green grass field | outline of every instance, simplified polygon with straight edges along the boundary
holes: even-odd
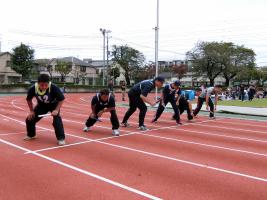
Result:
[[[220,101],[219,100],[218,105],[228,106],[232,106],[249,107],[256,107],[267,108],[267,100],[266,98],[264,99],[254,99],[250,102],[251,101],[244,101],[244,102],[237,100],[230,100]]]

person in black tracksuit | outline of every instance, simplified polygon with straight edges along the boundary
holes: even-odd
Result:
[[[97,122],[104,112],[110,112],[111,115],[110,120],[112,124],[112,134],[116,136],[119,136],[119,121],[116,113],[115,106],[115,100],[112,94],[107,89],[103,89],[92,98],[91,105],[92,112],[87,120],[85,124],[86,125],[84,129],[83,130],[84,132],[88,132],[90,127],[94,125]]]
[[[256,92],[255,86],[251,85],[248,90],[248,100],[251,101],[252,101]]]
[[[245,89],[244,85],[241,85],[240,87],[240,91],[239,100],[244,101],[245,97]]]
[[[178,81],[176,81],[172,83],[165,86],[162,92],[162,96],[155,116],[153,120],[152,119],[152,123],[157,121],[158,119],[161,115],[164,110],[166,105],[170,102],[174,111],[174,119],[175,119],[177,124],[181,124],[180,119],[180,115],[179,110],[177,104],[177,100],[180,101],[177,99],[176,101],[176,95],[179,97],[181,93],[180,88],[180,82]]]
[[[145,103],[145,102],[153,106],[158,102],[150,102],[152,101],[147,98],[148,93],[150,93],[155,87],[160,88],[161,88],[164,82],[164,78],[159,76],[160,77],[157,77],[153,80],[145,80],[143,81],[138,83],[132,87],[128,93],[129,101],[129,108],[125,115],[121,124],[121,126],[128,127],[129,125],[127,122],[131,115],[135,112],[137,108],[140,110],[139,117],[139,129],[142,130],[147,130],[146,126],[144,124],[144,119],[147,111],[147,107]]]
[[[121,89],[122,97],[122,101],[125,101],[126,85],[126,84],[124,80],[121,82]]]
[[[65,136],[64,129],[62,121],[60,114],[60,109],[62,105],[65,98],[59,87],[53,84],[49,80],[49,76],[45,74],[41,74],[38,78],[38,82],[33,85],[28,91],[27,98],[26,98],[30,111],[26,119],[27,136],[23,140],[30,140],[35,138],[36,132],[36,123],[43,117],[39,117],[39,115],[46,114],[50,111],[53,118],[53,124],[55,131],[56,136],[59,145],[65,145]],[[32,100],[34,96],[37,100],[37,105],[33,108]]]

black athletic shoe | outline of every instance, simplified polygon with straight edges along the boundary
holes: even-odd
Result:
[[[180,120],[176,120],[176,124],[178,125],[182,125],[181,121]]]

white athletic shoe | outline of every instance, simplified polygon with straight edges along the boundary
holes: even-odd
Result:
[[[121,125],[119,126],[124,127],[130,127],[130,124],[126,122],[125,123],[121,123]]]
[[[23,138],[25,139],[23,140],[27,141],[36,139],[36,136],[33,137],[27,136]]]
[[[65,145],[65,143],[66,145],[65,140],[58,140],[58,145],[61,146]]]
[[[119,136],[119,130],[118,129],[114,129],[113,131],[112,129],[112,134],[115,136]]]
[[[83,129],[84,132],[88,132],[90,129],[90,127],[86,127],[86,125]]]
[[[142,131],[145,131],[150,130],[144,125],[141,126],[140,125],[138,129]]]
[[[213,117],[209,117],[210,120],[215,120],[217,118]]]

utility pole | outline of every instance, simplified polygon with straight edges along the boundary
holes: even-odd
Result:
[[[155,35],[155,66],[156,70],[155,75],[157,78],[158,74],[158,47],[159,31],[159,0],[157,0],[157,4],[156,19]],[[156,87],[156,93],[155,95],[157,101],[157,99],[158,90]]]
[[[107,52],[106,50],[107,58],[107,70],[109,66],[109,38],[110,38],[108,34],[112,32],[110,30],[106,30],[106,34],[107,46]],[[113,83],[114,85],[114,81],[113,79]],[[107,77],[109,77],[108,74]]]
[[[104,29],[100,28],[100,30],[103,36],[103,68],[102,75],[103,75],[102,82],[104,87],[105,85],[105,80],[104,82],[105,77],[104,79],[105,75],[105,53],[106,55],[105,48],[105,43],[106,35],[105,37],[106,31],[106,29]]]
[[[108,52],[109,54],[108,47],[108,38],[109,40],[108,34],[112,32],[109,30],[104,29],[100,28],[100,32],[102,33],[103,37],[103,80],[102,78],[103,82],[103,86],[105,86],[105,74],[107,77],[106,70],[107,72],[108,60],[108,55],[109,57]],[[107,52],[105,48],[106,46],[106,38],[107,40]],[[106,54],[107,56],[107,64],[106,61]]]

